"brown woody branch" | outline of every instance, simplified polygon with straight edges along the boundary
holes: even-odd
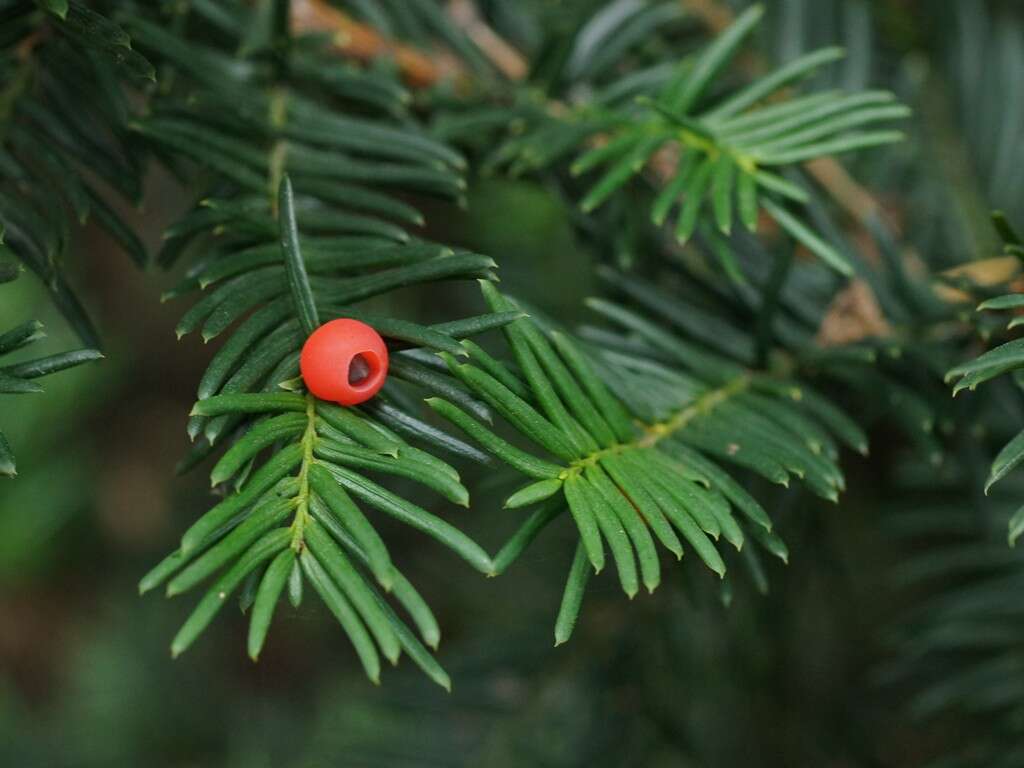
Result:
[[[454,21],[504,76],[510,80],[517,81],[524,79],[528,73],[528,63],[523,55],[496,33],[481,17],[473,0],[448,0],[447,11]]]
[[[426,87],[445,80],[461,80],[467,77],[464,66],[456,57],[445,51],[426,52],[388,37],[371,26],[357,20],[323,0],[293,0],[291,7],[291,24],[294,32],[325,33],[329,35],[334,49],[339,55],[361,61],[369,61],[382,57],[392,57],[408,84],[414,87]],[[499,71],[511,80],[521,80],[526,76],[528,67],[524,57],[490,28],[479,14],[472,0],[449,0],[448,13]]]
[[[393,59],[409,85],[416,87],[425,87],[446,79],[462,77],[464,73],[460,64],[450,56],[429,55],[413,47],[387,37],[372,27],[355,19],[322,0],[294,0],[291,4],[291,20],[292,30],[297,33],[325,33],[330,36],[333,49],[341,56],[366,62],[382,57],[389,57]]]

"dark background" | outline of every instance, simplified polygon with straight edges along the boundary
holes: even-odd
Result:
[[[0,485],[0,765],[34,766],[296,766],[919,766],[956,748],[978,724],[968,713],[916,719],[909,707],[917,681],[892,672],[902,661],[890,633],[923,596],[908,586],[900,566],[916,550],[890,530],[894,519],[937,502],[975,504],[977,482],[948,464],[928,479],[936,494],[908,495],[902,477],[918,467],[914,450],[878,423],[870,460],[845,456],[850,489],[837,509],[795,492],[766,498],[792,553],[790,566],[773,565],[768,598],[740,585],[728,610],[721,604],[710,575],[690,562],[670,568],[658,593],[626,601],[609,573],[592,583],[573,641],[554,650],[551,632],[572,547],[571,525],[553,526],[505,577],[488,581],[415,533],[383,525],[393,556],[435,609],[444,634],[439,658],[454,678],[451,696],[434,686],[407,662],[385,672],[379,689],[364,679],[346,638],[315,599],[279,611],[261,662],[253,666],[244,654],[245,618],[227,609],[189,653],[172,663],[168,641],[189,610],[191,598],[136,597],[136,580],[167,551],[208,500],[202,473],[174,479],[174,465],[187,446],[184,421],[210,350],[191,337],[178,344],[172,329],[184,305],[158,303],[171,276],[137,273],[102,235],[88,232],[72,270],[105,334],[107,361],[48,378],[45,395],[3,402],[0,418],[19,459],[20,477]],[[970,3],[986,26],[972,34],[953,2],[814,3],[768,2],[773,30],[760,43],[768,53],[852,39],[851,18],[834,11],[853,4],[869,9],[870,56],[853,57],[849,76],[896,91],[916,109],[907,149],[884,150],[857,175],[882,194],[918,257],[937,267],[991,254],[995,243],[983,220],[989,206],[1021,213],[1024,38],[1012,3]],[[469,211],[430,211],[435,233],[495,256],[506,288],[567,320],[581,317],[581,299],[590,293],[591,256],[575,237],[562,203],[531,182],[476,181]],[[492,478],[478,477],[471,510],[439,510],[493,551],[519,517],[501,508]],[[4,288],[0,328],[36,316],[47,324],[52,352],[74,343],[30,278]],[[472,289],[432,288],[397,297],[403,315],[423,317],[482,309]],[[152,177],[146,213],[136,215],[151,244],[188,199],[164,177]]]

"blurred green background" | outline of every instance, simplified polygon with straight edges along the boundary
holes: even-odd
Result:
[[[393,766],[919,766],[957,746],[972,723],[953,717],[923,723],[907,715],[903,705],[914,681],[891,682],[884,670],[892,660],[885,633],[912,601],[891,574],[905,553],[885,529],[892,466],[911,451],[881,436],[871,461],[847,457],[850,490],[837,510],[798,493],[766,495],[793,554],[789,567],[771,566],[772,593],[765,599],[741,584],[726,608],[707,573],[687,562],[669,570],[661,589],[627,604],[609,573],[593,583],[572,643],[553,650],[551,631],[574,538],[570,526],[554,526],[503,579],[484,580],[415,533],[384,525],[393,556],[435,609],[444,633],[439,659],[453,675],[454,691],[447,696],[407,663],[385,673],[379,689],[365,679],[343,633],[315,600],[279,610],[264,656],[255,666],[243,655],[244,619],[237,610],[212,625],[194,650],[172,663],[167,643],[189,610],[190,599],[137,598],[136,582],[202,508],[208,493],[202,473],[174,479],[174,465],[187,447],[184,422],[209,351],[193,338],[176,343],[173,328],[182,307],[158,303],[169,276],[136,273],[101,235],[87,232],[72,271],[105,335],[107,360],[46,379],[46,394],[0,402],[0,420],[19,458],[20,477],[0,485],[0,765],[24,768]],[[980,222],[990,204],[1021,211],[1020,166],[1010,179],[978,123],[1014,119],[1014,99],[999,99],[1024,47],[1018,38],[964,51],[956,14],[934,12],[940,3],[891,1],[847,4],[870,7],[875,56],[860,77],[896,90],[916,108],[910,155],[931,174],[924,183],[884,156],[869,173],[868,184],[882,189],[935,264],[956,263],[992,241]],[[581,318],[581,299],[592,291],[590,253],[576,240],[564,203],[533,183],[477,180],[468,211],[427,211],[443,236],[496,257],[506,289],[569,321]],[[842,13],[820,19],[814,0],[771,3],[783,54],[792,37],[819,43],[847,37]],[[518,518],[489,499],[495,478],[475,477],[467,484],[477,496],[471,511],[439,509],[492,551]],[[28,276],[2,290],[0,328],[37,316],[49,329],[48,352],[75,344]],[[481,310],[472,289],[402,293],[402,314],[427,318]],[[154,178],[140,223],[154,245],[163,224],[182,208],[187,198],[161,178]],[[1005,57],[982,69],[997,82],[987,102],[965,73],[988,55]],[[993,3],[991,39],[1012,3]],[[955,484],[937,489],[946,495],[962,492]]]

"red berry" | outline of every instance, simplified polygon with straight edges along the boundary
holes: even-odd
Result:
[[[318,398],[348,406],[357,405],[373,397],[385,383],[388,367],[388,353],[383,339],[371,326],[353,319],[343,318],[329,321],[315,330],[306,341],[301,352],[300,361],[301,374],[308,390]]]

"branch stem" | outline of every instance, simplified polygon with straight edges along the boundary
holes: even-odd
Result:
[[[309,500],[310,492],[308,474],[314,458],[314,451],[317,438],[315,423],[316,417],[314,396],[307,394],[306,399],[307,424],[300,444],[302,448],[302,458],[298,478],[298,491],[296,497],[296,511],[291,527],[292,536],[291,541],[291,547],[296,553],[300,553],[304,546],[304,526],[310,515],[309,510]]]
[[[670,437],[682,429],[698,416],[705,415],[731,397],[747,389],[750,383],[750,376],[742,375],[727,384],[708,391],[664,421],[643,425],[643,434],[636,440],[626,443],[619,443],[592,453],[587,456],[572,463],[562,474],[561,479],[566,479],[569,475],[581,472],[585,467],[600,462],[603,458],[632,450],[652,447],[662,440]]]

